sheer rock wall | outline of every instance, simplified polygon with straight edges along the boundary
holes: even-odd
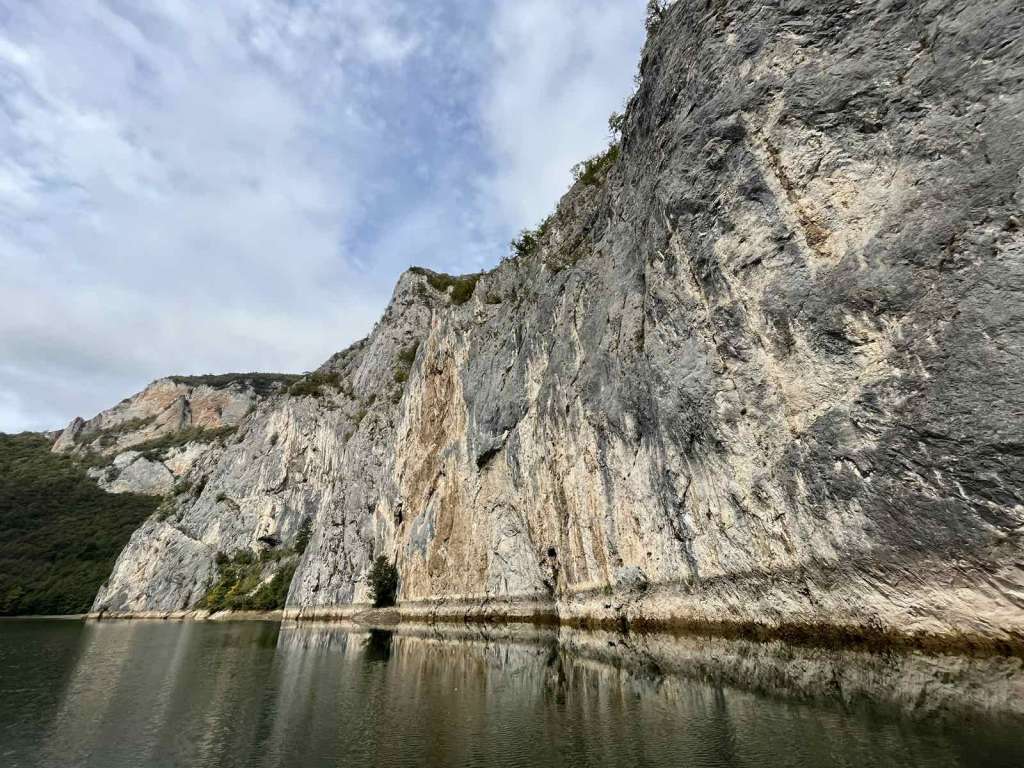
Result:
[[[325,363],[319,375],[333,378],[314,396],[275,391],[255,399],[234,435],[195,459],[184,475],[206,478],[200,494],[177,499],[172,517],[149,521],[136,533],[95,605],[112,613],[191,609],[211,577],[215,552],[258,546],[268,535],[286,547],[307,518],[314,532],[292,584],[286,613],[300,617],[345,615],[369,599],[364,576],[373,557],[383,553],[399,564],[401,608],[410,615],[549,615],[581,620],[839,625],[898,632],[1020,640],[1024,631],[1024,380],[1020,375],[1024,336],[1024,13],[1015,2],[800,1],[773,3],[678,0],[658,23],[643,52],[638,90],[628,105],[618,159],[596,183],[578,182],[563,198],[537,249],[479,277],[468,301],[427,270],[409,270],[371,336]]]

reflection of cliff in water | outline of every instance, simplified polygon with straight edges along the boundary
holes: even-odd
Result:
[[[279,637],[279,649],[333,649],[349,656],[361,653],[367,661],[389,661],[400,669],[400,674],[442,676],[457,687],[460,678],[475,676],[496,685],[521,685],[563,701],[567,690],[601,689],[603,697],[617,689],[619,696],[650,695],[671,699],[696,696],[705,687],[722,696],[722,686],[778,697],[835,701],[847,706],[875,702],[920,715],[977,713],[1024,717],[1024,661],[1015,657],[971,657],[914,653],[876,653],[791,646],[785,644],[654,633],[630,634],[524,625],[403,625],[385,630],[344,623],[284,624]]]

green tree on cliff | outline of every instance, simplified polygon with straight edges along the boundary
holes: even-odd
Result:
[[[378,556],[375,561],[368,575],[368,579],[375,608],[394,606],[398,585],[398,574],[397,569],[385,556]]]

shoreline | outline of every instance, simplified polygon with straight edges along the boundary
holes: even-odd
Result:
[[[221,622],[250,621],[312,623],[348,622],[375,628],[440,625],[497,626],[531,625],[638,636],[657,634],[679,637],[702,637],[763,643],[781,642],[794,647],[830,650],[859,650],[877,654],[910,653],[966,657],[1024,657],[1024,640],[1006,640],[967,634],[901,633],[880,628],[820,623],[783,622],[775,625],[744,621],[715,621],[684,619],[659,619],[565,616],[550,608],[534,604],[518,606],[519,610],[494,611],[476,605],[475,609],[464,605],[410,604],[378,609],[365,604],[318,611],[227,611],[212,613],[203,610],[164,612],[109,612],[62,615],[14,616],[0,617],[8,620],[123,621],[200,621]]]

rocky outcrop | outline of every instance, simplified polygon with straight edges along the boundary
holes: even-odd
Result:
[[[646,47],[619,146],[581,178],[519,254],[486,274],[453,278],[421,269],[403,274],[386,313],[370,335],[298,383],[246,399],[236,391],[201,411],[238,430],[176,469],[170,453],[161,462],[194,489],[174,497],[172,513],[138,530],[96,601],[96,611],[173,611],[192,607],[211,580],[215,553],[258,547],[267,536],[287,547],[307,519],[314,530],[288,595],[288,616],[344,616],[369,599],[365,575],[372,558],[383,553],[399,564],[401,608],[406,614],[543,615],[569,621],[700,623],[808,628],[839,625],[859,631],[1018,643],[1024,638],[1024,384],[1018,374],[1024,345],[1024,131],[1024,14],[1015,3],[789,2],[783,4],[678,0],[658,21]],[[153,418],[155,431],[225,394],[195,390],[181,402],[174,383],[158,383],[117,412],[117,418]],[[66,429],[57,448],[82,445],[91,429],[124,422],[99,418]],[[115,436],[108,457],[137,443]]]
[[[289,375],[259,374],[230,374],[223,376],[176,376],[155,381],[144,390],[87,421],[77,417],[57,438],[53,449],[58,452],[114,456],[134,447],[188,431],[211,430],[236,427],[251,413],[259,399],[282,391],[298,377]]]

